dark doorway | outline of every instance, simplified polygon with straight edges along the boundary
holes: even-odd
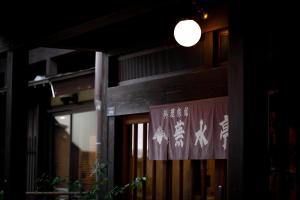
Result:
[[[268,148],[269,152],[269,168],[270,172],[269,177],[269,184],[271,200],[296,200],[296,195],[297,191],[296,180],[297,179],[296,172],[296,143],[296,135],[299,134],[299,125],[296,120],[297,111],[297,105],[295,99],[291,97],[288,93],[276,90],[274,91],[270,91],[268,100],[269,110],[269,121],[268,138],[269,144]]]

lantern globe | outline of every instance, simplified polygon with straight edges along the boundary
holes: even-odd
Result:
[[[187,20],[183,20],[178,22],[174,29],[174,36],[176,41],[182,46],[186,47],[190,47],[194,45],[200,40],[201,36],[201,29],[197,22],[193,21],[195,20],[188,19]]]

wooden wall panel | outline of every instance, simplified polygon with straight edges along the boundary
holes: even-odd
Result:
[[[168,47],[164,47],[149,49],[139,52],[122,56],[118,58],[118,62],[119,80],[121,85],[137,78],[147,77],[155,75],[184,70],[195,68],[199,68],[203,69],[208,66],[212,64],[212,60],[208,63],[203,61],[207,61],[210,53],[212,51],[213,47],[212,48],[213,38],[209,36],[212,35],[212,31],[202,36],[202,38],[198,44],[190,48],[186,48],[181,46],[176,45],[172,45]]]

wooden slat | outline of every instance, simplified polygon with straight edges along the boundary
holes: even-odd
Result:
[[[156,176],[157,166],[156,168],[157,164],[157,161],[154,160],[153,163],[153,168],[152,179],[153,177],[152,186],[152,199],[155,200],[156,198],[156,191],[157,191],[156,187],[157,183],[156,180],[157,180]]]
[[[156,198],[157,200],[161,200],[166,199],[166,161],[156,161],[156,167],[157,165],[156,174]]]
[[[145,196],[147,200],[152,200],[153,192],[153,187],[154,189],[153,185],[155,182],[154,183],[155,177],[153,174],[153,170],[154,172],[153,166],[155,162],[156,161],[150,160],[147,159],[146,161],[147,165],[147,169],[146,174],[147,180],[145,190],[146,188],[146,194]]]
[[[191,164],[191,160],[187,160],[183,161],[183,199],[186,200],[191,200],[192,198],[192,183],[191,185],[192,179],[192,175]]]
[[[208,37],[213,33],[207,33],[208,36],[205,35],[201,41],[195,46],[191,48],[186,48],[174,45],[170,45],[169,48],[163,47],[158,48],[154,49],[150,49],[129,55],[126,55],[127,59],[122,58],[118,59],[118,69],[123,76],[119,79],[120,85],[132,84],[132,83],[136,82],[141,78],[147,77],[148,81],[154,75],[165,74],[170,72],[175,73],[181,71],[194,71],[198,69],[206,69],[211,67],[213,62],[212,61],[212,36]],[[124,74],[124,69],[126,71]]]
[[[180,189],[181,191],[180,187],[181,183],[180,185],[180,162],[179,160],[170,161],[172,162],[172,191],[171,189],[172,193],[172,199],[175,200],[180,200]]]
[[[123,124],[123,141],[122,158],[122,162],[123,166],[122,172],[123,170],[122,177],[122,184],[126,184],[130,178],[130,174],[131,172],[130,168],[131,154],[131,141],[130,126]]]

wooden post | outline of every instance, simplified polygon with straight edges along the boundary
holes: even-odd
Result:
[[[7,52],[7,77],[6,116],[5,146],[5,162],[4,199],[25,199],[26,181],[26,174],[27,130],[27,102],[30,97],[27,93],[27,86],[28,82],[27,78],[28,60],[28,51],[24,49],[18,49]]]
[[[112,116],[108,118],[108,140],[107,148],[108,150],[108,161],[109,165],[108,172],[108,179],[110,180],[108,184],[108,187],[109,189],[113,187],[115,183],[114,178],[114,172],[115,166],[119,166],[120,165],[116,165],[115,160],[115,133],[118,133],[119,131],[118,127],[116,127],[117,122],[115,117]],[[120,150],[121,152],[121,149]]]
[[[0,181],[1,179],[0,186],[0,191],[2,191],[4,186],[4,181],[3,183],[4,177],[4,166],[3,166],[5,162],[4,161],[4,154],[5,136],[5,100],[6,94],[4,93],[0,93],[0,164]]]
[[[230,0],[229,8],[230,62],[228,80],[230,132],[228,162],[228,200],[237,200],[244,199],[244,200],[261,198],[267,196],[268,184],[268,168],[267,141],[267,94],[266,90],[267,84],[267,75],[266,70],[270,64],[268,58],[269,54],[268,43],[269,45],[268,24],[268,9],[262,4],[258,5],[252,2],[245,2],[241,0]],[[250,25],[255,21],[255,27]]]
[[[98,160],[100,155],[100,161],[109,165],[108,160],[108,140],[107,125],[106,104],[108,80],[108,56],[100,52],[96,52],[95,57],[95,96],[94,98],[97,115],[97,158]],[[103,199],[104,195],[108,190],[106,185],[96,199]],[[101,177],[97,177],[98,180]]]

